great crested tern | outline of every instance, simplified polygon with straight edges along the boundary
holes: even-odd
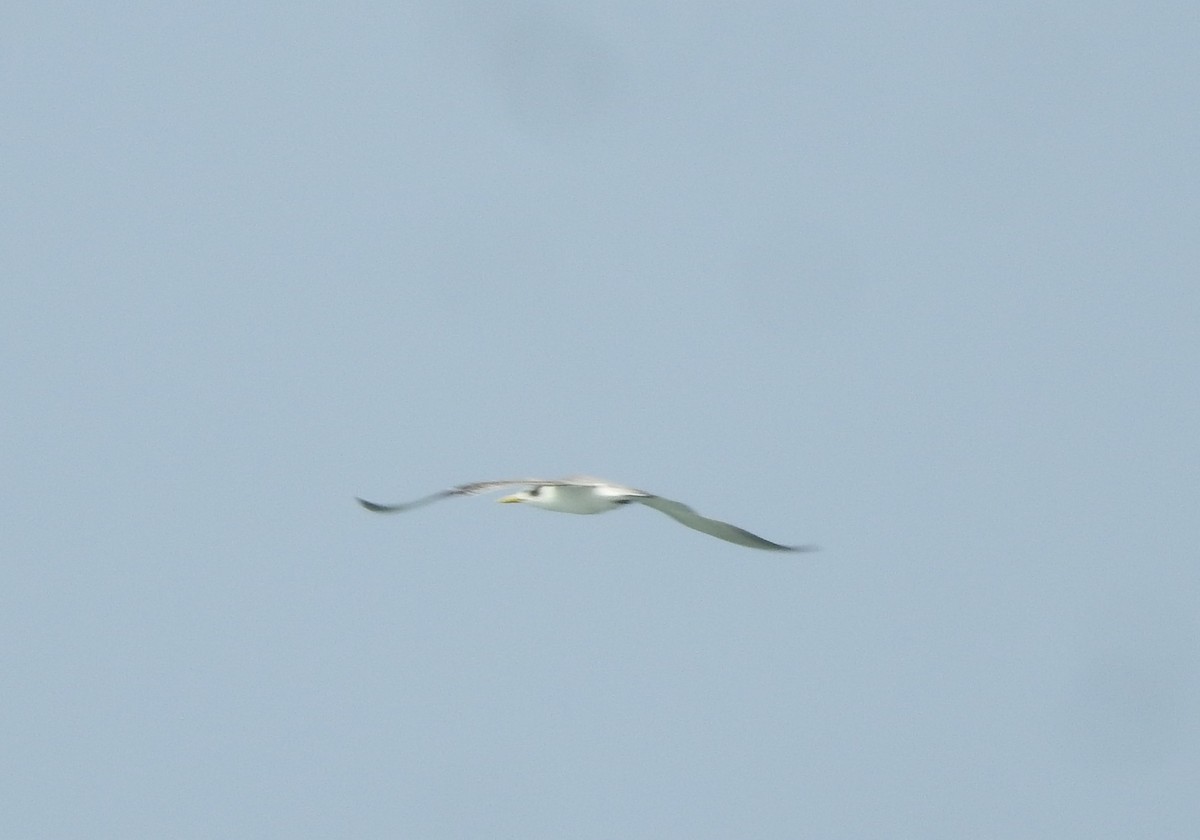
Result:
[[[777,551],[813,551],[815,546],[789,546],[772,542],[731,524],[702,516],[687,505],[651,493],[588,476],[575,476],[561,479],[522,479],[483,481],[459,485],[406,503],[380,504],[357,498],[358,502],[367,510],[380,513],[399,513],[449,497],[475,495],[514,486],[524,486],[522,490],[497,500],[502,503],[524,503],[550,511],[584,514],[602,513],[632,502],[637,502],[667,515],[687,527],[735,544],[759,549]]]

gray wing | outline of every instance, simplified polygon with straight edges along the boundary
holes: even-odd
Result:
[[[575,483],[567,480],[543,479],[518,479],[516,480],[500,480],[476,482],[461,485],[408,502],[391,504],[380,504],[356,497],[356,501],[369,511],[381,513],[394,513],[407,511],[439,500],[456,496],[470,496],[512,486],[525,486]]]
[[[659,511],[688,527],[732,543],[759,549],[781,551],[816,551],[816,546],[787,546],[772,542],[731,524],[702,516],[685,504],[654,495],[647,495],[633,500]]]
[[[447,490],[424,497],[410,502],[390,504],[380,504],[356,497],[356,501],[367,510],[379,513],[395,513],[405,511],[428,504],[435,501],[457,495],[453,490]]]

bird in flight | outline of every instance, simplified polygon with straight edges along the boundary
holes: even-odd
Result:
[[[633,502],[652,508],[695,530],[738,545],[773,551],[813,551],[815,546],[791,546],[775,543],[731,524],[702,516],[685,504],[643,491],[587,476],[575,476],[561,479],[524,479],[483,481],[460,485],[406,503],[380,504],[360,498],[356,500],[367,510],[380,513],[399,513],[449,497],[475,495],[505,488],[522,487],[520,491],[497,500],[503,503],[523,503],[551,511],[584,514],[602,513]]]

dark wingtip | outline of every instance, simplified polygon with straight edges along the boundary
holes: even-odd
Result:
[[[386,512],[389,510],[388,506],[377,504],[355,496],[357,502],[366,509],[373,512]]]
[[[792,552],[812,552],[819,551],[820,547],[816,545],[803,545],[799,546],[786,546],[785,549]]]

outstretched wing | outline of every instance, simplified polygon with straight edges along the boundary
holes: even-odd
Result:
[[[452,496],[457,494],[452,490],[447,490],[424,497],[410,502],[391,504],[380,504],[356,497],[356,501],[366,509],[373,512],[382,513],[396,513],[405,511],[428,504],[435,501]]]
[[[407,511],[439,500],[456,496],[470,496],[512,486],[524,486],[571,483],[560,480],[544,479],[519,479],[517,480],[502,480],[475,482],[461,485],[408,502],[392,504],[380,504],[356,497],[356,501],[369,511],[381,513],[395,513]]]
[[[759,549],[779,551],[814,551],[816,546],[787,546],[772,542],[731,524],[702,516],[685,504],[654,495],[631,499],[665,514],[688,527],[732,543]]]

